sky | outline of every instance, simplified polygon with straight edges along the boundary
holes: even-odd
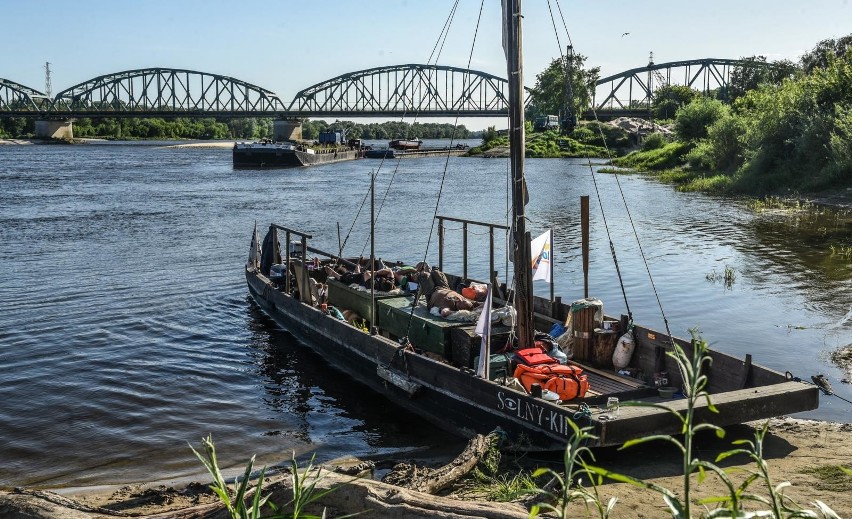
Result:
[[[429,62],[455,0],[324,0],[320,1],[126,0],[0,0],[0,29],[6,49],[0,55],[0,77],[43,91],[45,86],[45,62],[50,62],[53,94],[101,75],[134,69],[158,67],[187,69],[230,76],[274,91],[287,103],[298,91],[344,73],[382,66]],[[568,43],[560,9],[576,52],[587,56],[587,66],[600,66],[602,77],[646,65],[652,51],[655,63],[700,58],[735,58],[764,54],[769,60],[796,59],[824,39],[852,34],[852,0],[717,0],[710,2],[659,0],[523,0],[525,83],[528,87]],[[458,7],[437,64],[471,68],[506,78],[501,36],[500,1],[458,0]],[[476,131],[496,122],[488,119],[463,119],[459,122]],[[481,6],[482,14],[472,57],[471,50]],[[553,28],[550,12],[557,18],[558,34]]]

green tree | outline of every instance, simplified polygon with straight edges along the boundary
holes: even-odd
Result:
[[[817,44],[813,50],[803,55],[800,59],[800,64],[805,73],[809,73],[818,68],[826,68],[834,59],[843,57],[852,46],[852,34],[836,39],[830,39],[823,40]]]
[[[755,89],[764,84],[770,84],[779,85],[786,78],[793,77],[800,69],[790,60],[782,60],[774,62],[768,62],[766,56],[753,56],[741,58],[742,64],[731,68],[728,90],[721,92],[721,96],[725,101],[733,102],[747,92]]]
[[[572,58],[566,57],[555,58],[546,69],[536,76],[536,83],[532,90],[532,99],[526,114],[526,119],[533,119],[538,115],[556,115],[563,112],[565,91],[566,67],[570,58],[571,62],[572,76],[573,108],[575,115],[579,115],[590,107],[592,94],[599,75],[600,67],[588,69],[583,68],[587,57],[580,54],[573,54]]]
[[[689,104],[693,99],[699,95],[699,92],[687,86],[681,85],[663,85],[655,90],[652,99],[652,109],[654,118],[665,120],[674,118],[677,111],[680,107]]]

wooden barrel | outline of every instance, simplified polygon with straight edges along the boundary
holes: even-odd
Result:
[[[618,335],[616,331],[612,330],[604,330],[599,328],[594,330],[594,343],[591,361],[593,366],[598,368],[613,369],[612,358],[616,346]]]
[[[590,298],[576,301],[571,305],[572,320],[571,321],[571,331],[574,338],[573,352],[574,351],[573,359],[579,361],[591,360],[593,350],[594,338],[594,329],[600,328],[600,324],[603,317],[603,305],[601,301],[597,299]]]

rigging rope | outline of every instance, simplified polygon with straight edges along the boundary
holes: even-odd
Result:
[[[785,378],[788,380],[817,386],[821,391],[821,392],[827,396],[834,396],[848,403],[852,404],[852,401],[849,400],[835,393],[828,380],[823,374],[814,375],[811,378],[813,382],[809,382],[793,375],[790,371],[785,371]]]
[[[422,263],[426,263],[433,233],[441,200],[443,189],[447,175],[450,154],[448,150],[442,174],[432,220],[424,252]],[[469,74],[465,74],[465,79],[463,83],[463,91],[466,91],[466,82],[468,81],[470,68],[480,25],[485,0],[481,0],[480,7],[473,38],[471,45],[466,69]],[[414,309],[418,303],[421,293],[421,289],[419,285],[412,304],[406,331],[406,335],[409,333],[413,320]],[[454,138],[461,109],[461,105],[459,105],[456,115],[451,142],[452,143]],[[453,8],[453,12],[458,4],[457,0]]]
[[[434,57],[436,63],[439,58],[444,46],[460,0],[456,0],[447,17],[427,61],[428,65]],[[342,257],[344,249],[370,194],[370,189],[368,189],[355,216],[344,240],[340,247],[339,256]],[[399,160],[395,169],[392,175],[387,189],[381,201],[376,219],[381,212],[385,200],[399,168]],[[387,157],[383,156],[375,173],[376,178],[380,172]],[[406,102],[402,118],[404,120],[408,112],[408,105]],[[369,242],[369,236],[361,252],[362,257]],[[430,70],[429,82],[431,80],[431,74],[434,72]],[[416,114],[414,119],[416,122]],[[436,49],[438,53],[436,56]]]
[[[614,177],[633,233],[655,297],[659,307],[669,341],[673,351],[675,348],[674,339],[652,274],[645,254],[623,190],[617,172],[613,172]],[[607,221],[594,168],[588,156],[587,161],[601,212],[612,256],[615,266],[630,323],[632,324],[633,320],[632,313],[630,309],[623,280],[614,245]],[[608,158],[612,160],[612,153],[608,146],[604,135],[594,105],[591,109],[595,120],[598,124],[598,130]],[[562,12],[559,0],[555,0],[570,44],[573,46],[564,16]],[[680,364],[677,365],[683,381],[687,380]],[[547,0],[554,26],[552,9],[550,9],[550,0]],[[560,56],[564,58],[560,44]],[[557,42],[559,45],[559,39],[557,34]],[[566,77],[566,81],[573,79]]]

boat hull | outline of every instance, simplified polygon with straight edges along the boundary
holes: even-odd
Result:
[[[290,146],[284,146],[272,144],[264,145],[244,145],[236,144],[233,150],[233,167],[238,168],[283,168],[308,166],[353,160],[362,157],[360,150],[344,149],[333,151],[310,150],[311,152]]]
[[[498,427],[507,433],[516,445],[526,450],[558,450],[563,448],[573,432],[567,421],[572,419],[582,426],[588,426],[598,438],[591,446],[619,445],[630,439],[653,434],[678,434],[681,427],[680,421],[663,409],[645,407],[622,407],[618,420],[608,420],[597,407],[588,415],[575,415],[577,408],[552,403],[477,377],[468,370],[459,369],[401,348],[396,342],[379,335],[370,335],[331,317],[281,291],[264,276],[251,269],[246,269],[247,283],[253,298],[271,318],[324,358],[331,366],[409,411],[448,431],[466,438],[476,433],[487,433]],[[781,382],[776,384],[729,391],[713,396],[713,403],[719,412],[711,412],[703,398],[696,409],[696,419],[723,426],[816,408],[818,404],[818,389],[796,382]],[[673,410],[685,410],[686,401],[681,399],[662,402]],[[629,400],[631,395],[621,394],[622,401]],[[634,397],[648,394],[636,391]]]

